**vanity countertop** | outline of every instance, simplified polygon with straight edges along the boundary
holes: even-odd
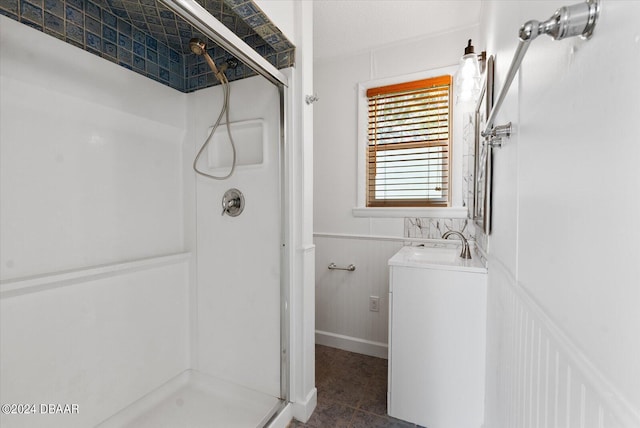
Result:
[[[461,244],[442,244],[436,243],[423,246],[406,246],[399,250],[388,262],[389,266],[397,266],[419,268],[434,269],[451,270],[482,273],[486,273],[487,269],[478,256],[474,254],[472,259],[463,259],[459,257],[461,248]]]

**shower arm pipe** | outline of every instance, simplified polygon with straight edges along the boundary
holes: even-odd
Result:
[[[579,36],[584,39],[588,39],[592,36],[599,13],[599,0],[586,0],[585,2],[563,7],[557,10],[551,18],[542,22],[531,20],[527,22],[519,29],[519,42],[505,79],[503,86],[490,113],[484,130],[480,135],[491,140],[490,144],[499,146],[501,136],[510,136],[511,130],[511,123],[494,127],[495,120],[498,113],[531,42],[541,34],[547,34],[555,40],[561,40],[568,37]],[[497,143],[492,140],[497,139]]]
[[[201,6],[194,0],[158,0],[164,5],[171,10],[184,19],[240,61],[277,86],[288,86],[288,80],[286,76],[254,50],[223,24],[212,16],[208,11]]]

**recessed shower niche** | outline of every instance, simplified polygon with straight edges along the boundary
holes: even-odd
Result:
[[[236,167],[260,166],[267,161],[266,145],[265,143],[267,136],[267,125],[263,119],[253,119],[244,121],[230,122],[230,130],[236,149]],[[208,148],[207,158],[209,168],[217,172],[223,172],[216,170],[228,169],[232,164],[233,153],[226,125],[221,125],[211,137],[212,139],[211,144]],[[211,133],[212,127],[207,132]]]

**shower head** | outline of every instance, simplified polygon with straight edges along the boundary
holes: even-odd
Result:
[[[213,60],[210,56],[207,51],[205,42],[200,39],[196,38],[192,38],[189,43],[189,46],[192,52],[197,55],[203,56],[205,60],[211,69],[218,80],[222,83],[225,79],[224,70],[220,71],[216,66]]]
[[[233,69],[237,67],[238,63],[234,58],[230,58],[223,63],[220,67],[217,67],[215,63],[208,53],[206,49],[206,43],[198,38],[192,38],[189,43],[189,47],[194,54],[201,56],[203,56],[206,61],[216,77],[221,83],[228,82],[224,73],[229,67]]]
[[[189,43],[189,46],[192,52],[197,55],[202,55],[206,53],[206,46],[205,42],[200,39],[196,38],[192,38]]]

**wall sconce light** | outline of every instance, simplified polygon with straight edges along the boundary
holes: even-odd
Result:
[[[460,66],[456,78],[456,93],[458,102],[474,100],[479,94],[481,87],[481,73],[483,72],[486,55],[484,51],[480,54],[476,54],[470,38],[468,44],[460,61]]]

